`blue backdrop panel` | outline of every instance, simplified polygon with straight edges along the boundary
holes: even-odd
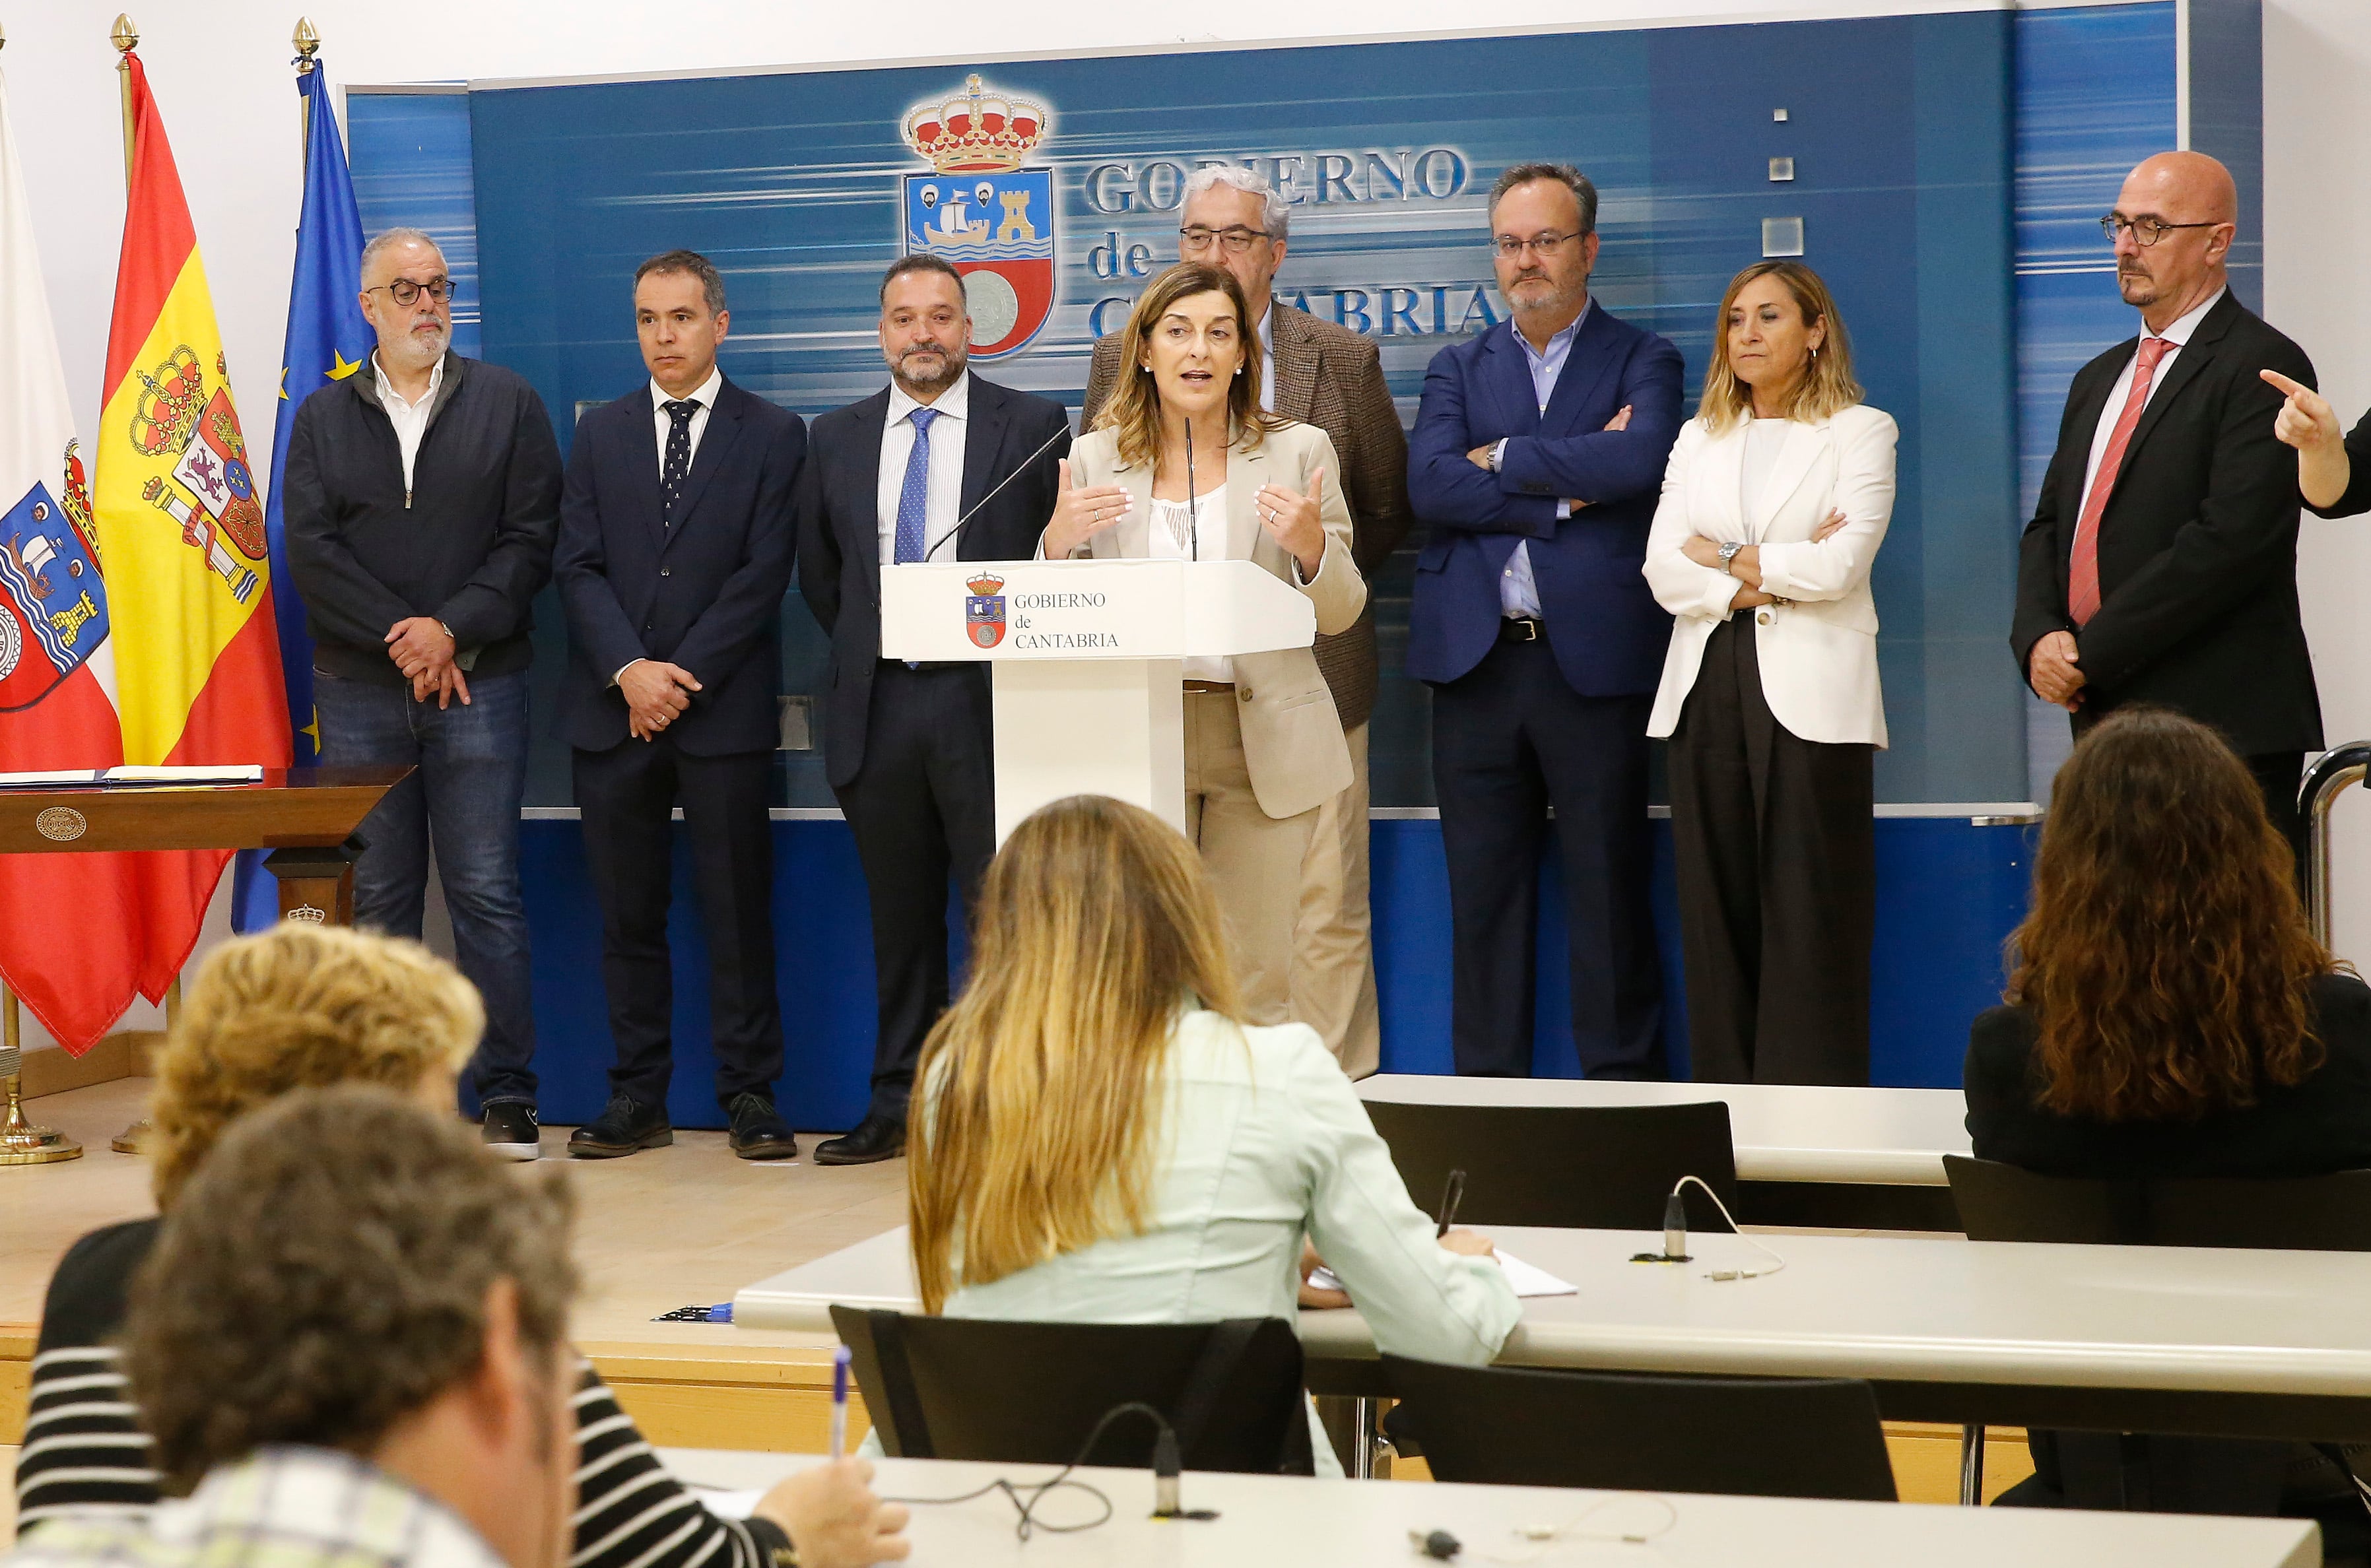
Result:
[[[725,370],[756,391],[810,415],[873,392],[885,379],[873,335],[878,273],[907,240],[909,179],[966,194],[977,175],[942,176],[900,136],[910,110],[962,93],[976,72],[985,92],[1037,107],[1047,129],[1023,161],[1051,179],[1054,302],[1042,331],[984,373],[1078,404],[1093,340],[1175,249],[1180,189],[1197,162],[1245,162],[1278,179],[1296,209],[1281,296],[1372,337],[1406,416],[1433,352],[1501,316],[1483,241],[1487,186],[1508,163],[1542,156],[1577,161],[1600,185],[1604,244],[1593,289],[1608,308],[1672,336],[1701,376],[1721,286],[1764,250],[1765,222],[1792,223],[1839,296],[1870,399],[1901,421],[1901,497],[1875,576],[1893,749],[1879,757],[1878,795],[1887,801],[2010,800],[2025,789],[2020,687],[1997,650],[2014,571],[2011,16],[1991,13],[872,69],[524,88],[487,86],[468,93],[488,354],[533,378],[559,419],[642,381],[628,307],[633,265],[675,245],[705,250],[725,271],[734,316]],[[1429,804],[1425,695],[1397,667],[1406,608],[1405,561],[1382,572],[1376,597],[1387,663],[1372,741],[1378,805]],[[826,652],[792,605],[785,678],[794,693],[815,688]],[[791,759],[786,804],[830,803],[807,758]],[[539,792],[565,777],[547,762],[534,771]],[[556,654],[561,628],[546,618],[539,634]]]
[[[1967,818],[1882,818],[1877,825],[1879,897],[1872,1018],[1872,1082],[1890,1086],[1957,1087],[1971,1018],[1999,998],[2001,943],[2024,912],[2030,853],[2028,828],[1972,825]],[[801,1130],[852,1126],[866,1106],[875,1025],[874,979],[862,876],[844,822],[777,820],[774,914],[788,1050],[778,1101]],[[605,1070],[613,1055],[600,979],[599,922],[574,818],[525,822],[522,860],[533,931],[540,1105],[546,1120],[563,1124],[589,1120],[607,1100]],[[1373,904],[1386,1072],[1449,1073],[1450,932],[1444,864],[1437,819],[1379,820],[1373,826]],[[674,958],[676,1067],[668,1110],[680,1126],[722,1126],[712,1088],[704,940],[697,916],[687,843],[678,836],[670,933]],[[1543,866],[1535,1074],[1579,1077],[1568,1017],[1558,875],[1552,852]],[[1654,902],[1671,1006],[1673,1078],[1687,1076],[1669,824],[1657,823]]]

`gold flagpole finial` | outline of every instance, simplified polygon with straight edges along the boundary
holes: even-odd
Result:
[[[129,53],[139,43],[139,35],[134,25],[126,14],[119,14],[110,33],[110,39],[120,53]]]
[[[309,17],[300,17],[292,37],[292,43],[297,54],[299,74],[307,74],[316,68],[314,58],[320,46],[320,35]]]

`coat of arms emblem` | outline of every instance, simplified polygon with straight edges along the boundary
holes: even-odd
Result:
[[[933,172],[903,177],[902,250],[931,253],[947,260],[964,279],[972,320],[972,355],[989,361],[1015,352],[1032,340],[1049,319],[1056,290],[1054,190],[1050,170],[1023,167],[1023,160],[1048,133],[1050,117],[1036,103],[988,89],[974,74],[960,93],[910,109],[901,128],[907,145],[933,165]]]
[[[973,643],[980,649],[992,649],[1000,644],[1005,633],[1007,623],[1006,600],[1001,592],[1005,580],[992,573],[983,572],[966,582],[970,593],[966,601],[966,629]]]

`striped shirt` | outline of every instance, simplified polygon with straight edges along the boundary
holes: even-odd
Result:
[[[49,1520],[110,1518],[134,1524],[156,1508],[161,1495],[150,1440],[141,1427],[119,1350],[110,1343],[121,1322],[125,1287],[153,1243],[158,1221],[149,1219],[107,1228],[83,1238],[66,1256],[52,1282],[31,1378],[25,1436],[16,1472],[19,1537]],[[579,1450],[573,1568],[760,1568],[782,1537],[768,1520],[732,1521],[711,1514],[665,1467],[604,1382],[587,1365],[573,1400]]]

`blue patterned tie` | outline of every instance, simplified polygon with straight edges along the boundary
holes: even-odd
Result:
[[[929,455],[929,427],[938,415],[934,409],[918,408],[908,416],[914,429],[914,440],[905,471],[898,503],[895,546],[895,564],[918,563],[924,559]]]
[[[661,406],[671,421],[664,453],[662,478],[663,527],[671,526],[673,510],[687,477],[690,458],[689,422],[701,407],[698,400],[669,400]]]

